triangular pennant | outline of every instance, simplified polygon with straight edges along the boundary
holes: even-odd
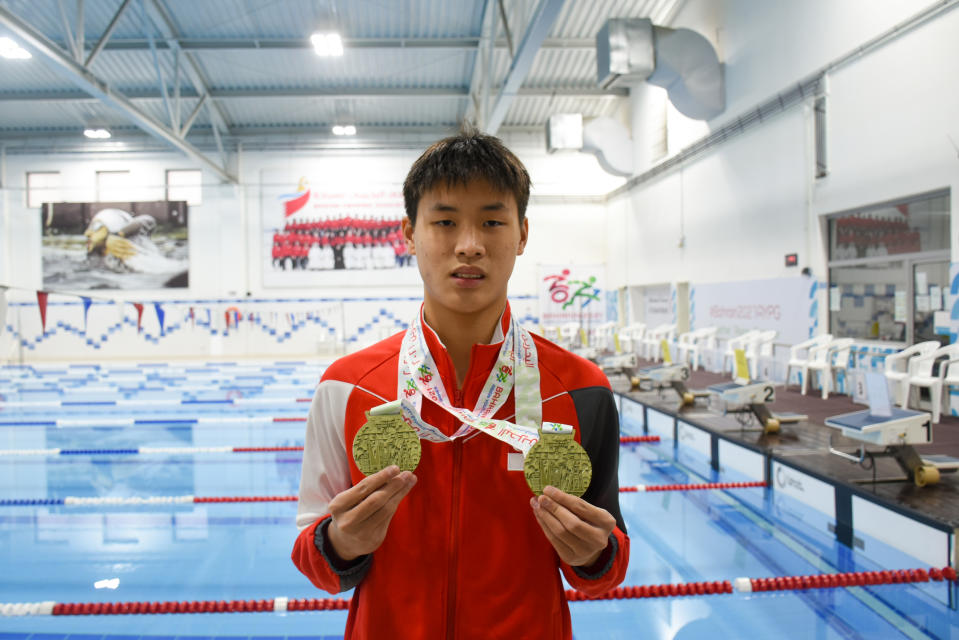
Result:
[[[189,320],[190,318],[192,328],[195,328],[196,324],[195,312],[193,306],[189,307]]]
[[[41,291],[37,291],[37,296],[39,309],[40,313],[43,332],[45,335],[46,314],[48,297],[48,293]]]
[[[142,324],[143,304],[139,303],[132,303],[135,308],[136,308],[137,312],[137,326],[138,332],[142,331]]]
[[[230,318],[230,312],[226,311],[224,314],[226,328],[228,331],[231,325]]]
[[[164,318],[165,314],[159,302],[155,302],[154,305],[160,329],[161,336],[164,335]]]
[[[93,301],[88,297],[81,296],[83,306],[84,334],[87,330],[87,324],[88,312],[90,307]]]

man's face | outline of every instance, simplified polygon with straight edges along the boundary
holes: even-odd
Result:
[[[406,217],[402,222],[404,235],[411,253],[415,254],[424,285],[427,314],[433,309],[464,314],[474,314],[489,310],[501,311],[506,301],[507,282],[512,272],[516,257],[523,252],[527,240],[528,222],[519,223],[516,203],[513,194],[495,191],[485,180],[475,180],[466,185],[440,186],[424,194],[419,201],[415,228]]]

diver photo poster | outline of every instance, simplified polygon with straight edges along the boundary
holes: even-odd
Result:
[[[43,288],[47,289],[70,290],[114,289],[136,290],[189,287],[188,207],[186,201],[153,201],[149,202],[130,202],[44,203],[41,208]]]
[[[415,284],[419,282],[414,256],[408,253],[400,224],[405,215],[401,186],[397,183],[366,183],[356,186],[320,181],[313,182],[304,176],[294,177],[269,172],[271,176],[261,175],[263,285],[267,287],[290,287],[332,285],[380,285]]]

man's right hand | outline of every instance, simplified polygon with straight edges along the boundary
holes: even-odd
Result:
[[[329,541],[337,555],[345,562],[373,552],[383,543],[390,522],[400,503],[416,483],[417,479],[412,472],[402,471],[394,465],[365,478],[354,486],[336,495],[329,504],[332,521],[327,530]]]

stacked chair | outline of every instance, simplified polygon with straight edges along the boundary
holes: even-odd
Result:
[[[929,388],[933,423],[939,423],[943,401],[943,391],[952,386],[959,386],[959,343],[940,347],[922,355],[918,355],[910,359],[908,368],[910,373],[901,381],[899,393],[903,399],[903,407],[908,408],[911,402],[913,388]],[[935,363],[941,360],[938,375],[933,375],[933,368]]]
[[[907,379],[915,374],[915,359],[930,355],[941,347],[939,341],[925,341],[911,346],[885,358],[885,375],[888,381],[895,390],[894,402],[901,406],[905,406],[906,399],[905,395],[908,388]]]
[[[792,346],[790,349],[790,355],[786,371],[786,385],[788,386],[790,377],[793,369],[802,372],[810,359],[810,350],[831,342],[834,337],[830,334],[824,334],[809,339]]]
[[[670,343],[675,340],[676,330],[676,324],[662,324],[649,331],[643,339],[643,357],[652,360],[658,360],[662,359],[661,346],[662,339]]]
[[[716,350],[717,336],[718,329],[715,327],[707,327],[685,333],[680,335],[678,339],[678,356],[681,361],[690,363],[693,370],[698,369],[701,355],[704,350]]]
[[[823,399],[828,398],[829,392],[835,385],[836,373],[841,370],[845,371],[848,367],[851,349],[855,340],[848,338],[833,339],[828,342],[809,349],[809,358],[802,366],[802,381],[801,394],[806,395],[811,373],[815,372],[818,376]]]

